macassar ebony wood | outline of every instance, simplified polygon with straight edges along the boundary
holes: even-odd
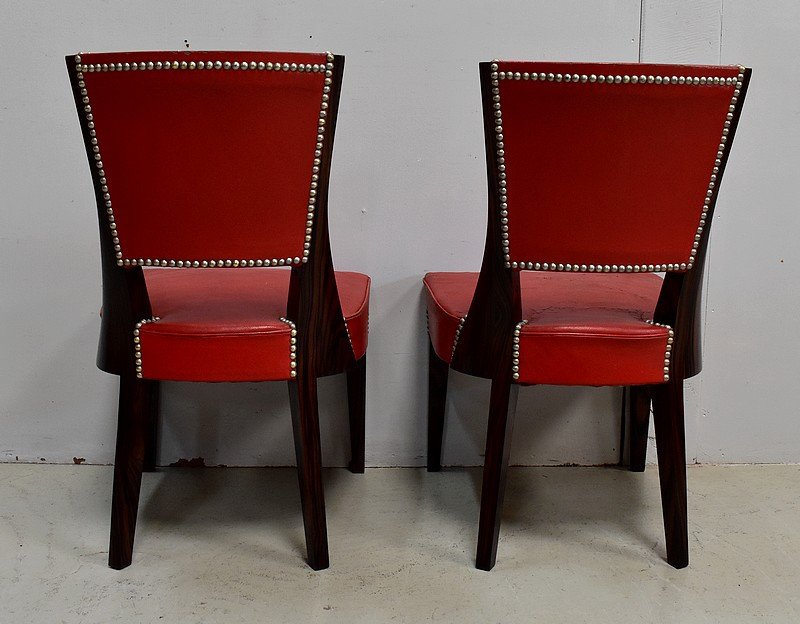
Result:
[[[441,461],[446,403],[449,368],[448,364],[437,356],[433,345],[429,340],[428,377],[428,422],[427,445],[427,472],[437,472],[441,470]]]
[[[359,474],[365,472],[365,424],[366,402],[366,354],[356,361],[355,366],[347,371],[347,386],[351,452],[351,459],[349,463],[349,468],[351,472]]]
[[[153,380],[148,384],[147,410],[146,439],[144,462],[144,472],[152,472],[156,470],[159,448],[159,427],[160,405],[160,394],[161,382]]]
[[[94,189],[99,228],[101,250],[102,292],[103,311],[97,359],[97,366],[103,371],[119,375],[134,370],[134,355],[132,333],[135,323],[152,315],[143,274],[141,267],[121,267],[117,264],[112,236],[108,221],[98,169],[89,165]],[[79,112],[83,110],[83,105],[74,57],[70,55],[65,58],[85,148],[89,164],[94,162],[90,131],[85,116]]]
[[[491,67],[489,63],[481,63],[479,71],[481,80],[487,178],[489,187],[488,200],[486,245],[480,274],[469,310],[458,339],[450,366],[457,370],[471,375],[492,379],[491,402],[484,463],[480,518],[476,565],[479,569],[490,570],[495,564],[512,427],[518,389],[511,376],[511,359],[514,329],[521,318],[521,301],[519,273],[506,267],[502,247],[502,234],[498,217],[500,202],[500,186],[494,159],[494,111],[491,99]],[[441,436],[432,441],[429,428],[429,455],[432,450],[439,456],[429,457],[429,467],[440,468]],[[440,399],[429,394],[429,402],[441,401],[441,419],[444,415],[444,396]],[[429,427],[442,428],[443,424],[431,419],[429,414]],[[439,371],[428,374],[442,376]],[[435,354],[428,360],[434,363]]]
[[[650,417],[650,390],[648,386],[630,386],[628,390],[628,397],[630,420],[629,446],[630,450],[629,470],[635,472],[643,472],[645,468],[648,438]]]
[[[322,480],[316,383],[317,377],[344,372],[348,373],[352,452],[351,471],[364,471],[365,357],[356,362],[348,336],[336,285],[330,247],[327,210],[331,160],[345,58],[336,54],[334,58],[318,177],[314,224],[307,263],[292,266],[286,317],[296,325],[296,378],[289,383],[309,565],[316,570],[328,567],[328,553]],[[110,567],[121,568],[130,565],[142,470],[154,469],[157,458],[157,437],[159,381],[137,379],[133,333],[136,323],[153,315],[141,266],[118,266],[98,171],[95,167],[89,125],[82,111],[84,106],[74,56],[69,55],[66,62],[94,186],[100,234],[103,287],[103,311],[97,362],[99,369],[121,376],[110,558]]]
[[[716,184],[711,194],[706,217],[706,226],[702,231],[693,268],[685,272],[670,272],[666,273],[654,316],[654,321],[674,327],[674,338],[668,383],[650,386],[652,400],[667,549],[667,560],[675,568],[688,566],[688,541],[684,425],[683,381],[702,371],[701,311],[702,287],[709,237],[720,184],[726,167],[731,146],[735,136],[752,73],[750,68],[746,67],[736,104],[733,108],[728,134],[728,149],[724,151],[719,167]]]
[[[332,87],[329,99],[327,130],[324,137],[318,188],[315,220],[308,262],[292,268],[286,317],[295,323],[297,330],[296,380],[289,382],[298,470],[309,566],[316,571],[329,567],[329,561],[321,464],[316,381],[318,377],[353,369],[358,365],[349,342],[336,284],[329,239],[327,210],[330,167],[344,64],[344,57],[335,56]]]
[[[98,216],[101,253],[103,311],[97,359],[97,366],[102,370],[120,376],[119,402],[109,554],[109,567],[116,569],[126,568],[131,563],[141,481],[148,444],[153,445],[151,419],[154,392],[151,381],[136,378],[133,330],[137,321],[153,316],[141,267],[121,267],[117,265],[111,232],[107,223],[101,182],[96,168],[90,165]],[[66,63],[77,111],[84,107],[73,56],[66,56]],[[94,162],[90,133],[85,116],[78,114],[88,161]],[[151,449],[148,459],[154,460]]]
[[[629,388],[623,385],[622,390],[621,408],[620,419],[620,443],[618,465],[620,466],[624,465],[624,452],[627,436],[627,424],[628,392]]]
[[[137,378],[135,374],[120,375],[118,423],[113,482],[111,526],[109,553],[109,567],[119,570],[131,565],[139,498],[148,432],[148,422],[149,404],[152,394],[150,385],[154,382]]]
[[[686,464],[684,422],[683,380],[675,378],[664,384],[652,386],[653,414],[655,428],[658,463],[668,563],[677,569],[688,566],[688,532],[687,509]]]
[[[489,572],[495,565],[511,442],[519,386],[512,383],[510,372],[492,380],[490,404],[482,485],[479,530],[476,559],[476,568]]]
[[[298,364],[317,377],[335,374],[355,366],[355,358],[348,339],[334,274],[329,235],[328,218],[328,190],[335,129],[341,90],[341,81],[344,69],[344,56],[335,55],[333,73],[327,118],[326,132],[324,136],[315,213],[315,219],[308,262],[292,268],[286,317],[296,323]]]
[[[483,261],[475,292],[450,365],[455,369],[471,375],[492,379],[492,385],[481,498],[481,507],[476,565],[479,569],[490,570],[495,564],[510,443],[518,386],[512,382],[511,361],[514,328],[521,319],[521,301],[519,272],[507,269],[502,244],[502,233],[498,216],[500,208],[500,185],[495,161],[494,130],[495,125],[491,89],[491,63],[481,63],[479,68],[482,94],[486,163],[488,186],[487,235]]]
[[[307,562],[314,571],[329,568],[329,560],[323,485],[322,478],[322,462],[318,411],[317,378],[300,372],[295,380],[288,382],[296,456],[307,551]]]
[[[491,99],[491,63],[481,63],[479,68],[482,94],[487,180],[489,188],[488,200],[486,245],[478,283],[451,362],[451,367],[461,372],[476,376],[493,379],[504,369],[509,366],[510,357],[506,358],[506,350],[516,325],[521,319],[521,302],[519,273],[506,267],[502,247],[502,234],[499,218],[499,181],[494,159],[494,111]]]

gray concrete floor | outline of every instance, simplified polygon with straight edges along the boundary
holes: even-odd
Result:
[[[294,469],[168,469],[145,475],[133,566],[119,573],[106,567],[112,469],[108,467],[0,464],[0,623],[187,622],[365,622],[486,622],[800,622],[800,466],[689,467],[691,567],[676,571],[665,563],[656,467],[652,466],[642,475],[611,468],[513,468],[510,472],[497,565],[490,574],[473,568],[481,471],[455,468],[431,475],[420,469],[368,469],[364,476],[336,469],[325,472],[332,568],[316,573],[305,567],[303,534]]]

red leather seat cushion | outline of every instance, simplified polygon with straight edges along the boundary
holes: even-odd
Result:
[[[143,378],[191,381],[246,381],[285,380],[290,378],[290,326],[280,320],[286,311],[290,274],[288,270],[253,268],[232,269],[145,269],[145,278],[153,312],[160,320],[140,327],[140,343]],[[349,272],[336,272],[336,282],[356,358],[364,355],[367,345],[368,307],[370,280],[366,275]]]
[[[521,330],[519,383],[570,385],[631,385],[663,382],[668,329],[644,322],[652,319],[662,282],[659,276],[651,273],[593,274],[522,272],[520,276],[522,303],[522,318],[529,322]],[[440,273],[427,273],[424,279],[427,298],[430,336],[437,354],[443,360],[450,362],[455,334],[461,318],[468,312],[477,282],[478,273]]]

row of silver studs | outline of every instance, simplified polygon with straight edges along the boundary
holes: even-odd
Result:
[[[551,271],[589,272],[608,273],[655,272],[685,270],[691,266],[687,263],[677,264],[671,263],[648,265],[598,265],[550,263],[518,262],[511,262],[511,268],[530,269],[534,270]]]
[[[672,347],[674,340],[674,332],[671,326],[655,322],[647,319],[645,322],[652,325],[668,329],[668,335],[664,358],[664,365],[663,369],[664,377],[664,382],[669,381],[670,364]]]
[[[466,313],[460,320],[455,332],[451,354],[451,362],[454,357],[459,338],[467,317]]]
[[[122,254],[108,187],[95,129],[92,110],[84,78],[83,67],[80,56],[75,56],[76,75],[85,117],[90,138],[90,142],[97,171],[110,228],[118,266],[122,264]]]
[[[286,324],[290,327],[290,377],[295,378],[297,374],[296,371],[297,364],[296,360],[297,356],[297,350],[296,341],[297,331],[295,323],[284,317],[280,317],[280,321]]]
[[[142,378],[142,355],[140,337],[140,328],[146,324],[155,322],[160,320],[160,317],[155,316],[143,319],[136,323],[133,333],[133,338],[135,354],[135,370],[138,378]]]
[[[509,236],[506,170],[504,155],[504,144],[502,111],[500,99],[498,66],[497,61],[493,61],[491,68],[491,77],[492,97],[494,113],[495,151],[500,199],[500,214],[502,246],[506,267],[510,268]]]
[[[351,349],[355,356],[355,350],[353,344],[352,338],[349,330],[348,323],[346,319],[344,319],[344,324],[348,341],[350,345]]]
[[[503,253],[506,267],[535,270],[586,272],[651,272],[688,270],[692,268],[706,221],[707,213],[716,184],[720,166],[727,148],[729,130],[741,90],[745,69],[742,65],[736,78],[711,76],[705,77],[683,76],[570,74],[535,72],[508,72],[498,71],[498,60],[491,63],[492,96],[495,121],[495,137],[496,159],[500,191],[500,212]],[[685,85],[724,86],[735,86],[733,91],[705,198],[698,227],[688,261],[683,263],[619,265],[593,265],[565,263],[511,262],[509,249],[507,187],[504,153],[504,142],[499,84],[499,80],[520,80],[579,83]]]
[[[332,81],[334,56],[328,51],[326,58],[324,85],[318,120],[318,125],[311,180],[307,216],[302,262],[307,263],[311,245],[314,213],[317,199],[317,191],[322,152],[329,102],[329,97]]]
[[[179,61],[175,60],[157,61],[148,61],[117,63],[80,64],[79,55],[76,59],[79,71],[88,72],[167,70],[204,70],[245,70],[299,72],[324,72],[328,69],[327,64],[316,64],[245,61]]]
[[[195,268],[250,267],[289,266],[293,264],[299,264],[301,260],[299,257],[291,258],[247,260],[246,259],[236,260],[225,259],[200,261],[184,260],[136,259],[126,259],[121,262],[118,260],[117,264],[121,266],[145,266]]]
[[[522,80],[575,83],[626,84],[692,85],[729,86],[737,83],[737,78],[708,76],[709,77],[681,76],[633,75],[610,75],[580,74],[533,72],[508,72],[498,71],[498,80]]]
[[[529,322],[526,320],[522,320],[516,325],[513,337],[512,360],[512,376],[514,380],[518,380],[520,376],[519,374],[520,366],[520,338],[522,327]]]
[[[315,210],[323,144],[332,80],[334,55],[326,53],[326,64],[305,64],[270,62],[179,61],[95,64],[82,64],[80,55],[75,56],[78,83],[90,136],[90,141],[99,177],[118,266],[192,267],[196,268],[284,266],[307,263],[312,241],[313,219]],[[96,134],[91,106],[84,78],[84,72],[154,70],[180,69],[264,70],[298,72],[325,72],[324,83],[319,115],[308,203],[304,243],[302,256],[266,259],[231,259],[185,260],[140,258],[124,259],[117,230],[112,204]]]

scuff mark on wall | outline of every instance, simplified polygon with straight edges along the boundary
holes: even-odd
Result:
[[[204,457],[197,457],[189,460],[182,458],[178,459],[178,461],[169,464],[169,467],[196,468],[202,468],[206,467]]]

